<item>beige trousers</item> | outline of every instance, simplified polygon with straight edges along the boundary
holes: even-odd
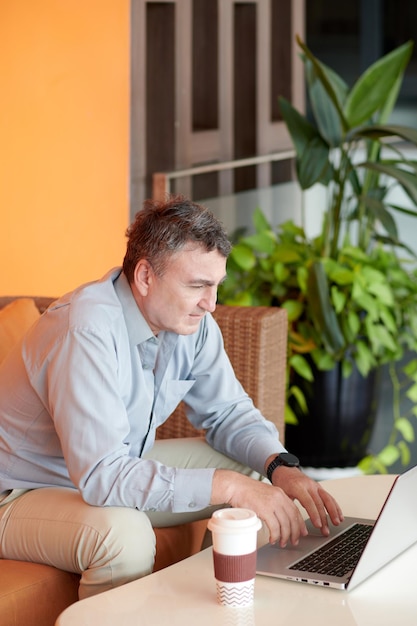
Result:
[[[163,527],[209,517],[214,508],[209,508],[191,513],[144,513],[137,510],[123,507],[97,507],[86,504],[75,489],[55,487],[49,487],[26,491],[13,499],[13,491],[0,508],[0,558],[20,560],[48,564],[63,570],[81,574],[79,593],[80,599],[102,592],[151,573],[155,556],[155,536],[152,526]],[[147,457],[160,461],[169,466],[189,468],[215,467],[234,470],[261,480],[258,474],[215,451],[201,439],[158,440]]]

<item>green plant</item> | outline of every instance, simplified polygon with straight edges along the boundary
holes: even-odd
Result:
[[[417,217],[417,163],[405,156],[399,138],[417,146],[417,129],[387,123],[396,101],[405,68],[410,58],[412,47],[410,41],[371,65],[350,89],[338,75],[318,60],[299,39],[305,65],[308,93],[313,119],[301,114],[286,99],[280,98],[281,111],[295,147],[297,179],[303,190],[317,183],[326,186],[327,196],[320,235],[310,239],[302,226],[288,222],[273,230],[259,208],[254,213],[254,234],[240,236],[234,245],[228,264],[228,278],[221,288],[219,298],[222,302],[251,305],[276,305],[286,307],[289,317],[289,374],[288,397],[295,397],[302,407],[304,399],[300,390],[291,384],[293,371],[310,380],[313,376],[307,354],[319,370],[331,369],[338,362],[342,363],[344,376],[349,376],[354,364],[365,377],[373,367],[389,363],[396,392],[400,385],[394,364],[401,362],[405,355],[417,351],[417,275],[412,252],[400,241],[395,217],[396,211]],[[361,465],[365,471],[385,471],[399,456],[405,465],[409,458],[408,444],[414,437],[413,421],[399,413],[398,393],[395,398],[393,430],[387,445],[380,453],[364,459]],[[411,360],[406,369],[410,398],[417,398],[417,360]],[[411,202],[412,208],[395,204],[390,200],[395,186],[401,187]],[[287,421],[294,421],[295,417],[287,403]]]
[[[410,454],[408,444],[414,439],[414,429],[409,417],[400,414],[399,389],[407,383],[399,381],[397,370],[391,364],[403,361],[405,353],[417,351],[417,272],[388,247],[378,242],[368,254],[350,244],[347,238],[340,247],[336,258],[323,257],[320,238],[309,240],[302,228],[290,222],[280,225],[275,232],[269,224],[259,208],[254,213],[255,234],[241,237],[234,246],[228,264],[228,278],[220,289],[219,300],[228,304],[281,306],[287,310],[289,319],[288,398],[294,397],[304,407],[304,399],[299,388],[291,384],[292,370],[308,380],[313,380],[313,372],[305,356],[309,355],[319,370],[331,370],[341,360],[344,376],[349,376],[354,363],[364,377],[372,368],[389,363],[395,391],[393,430],[388,444],[380,454],[370,457],[361,464],[364,469],[382,471],[400,456],[404,464],[408,464]],[[417,358],[407,364],[408,381],[413,383],[407,392],[411,400],[417,399]],[[326,329],[326,318],[331,317],[331,325],[337,324],[342,340],[336,351]],[[320,286],[326,285],[327,293],[318,295],[313,269],[317,263],[322,271]],[[289,423],[295,423],[295,416],[287,402],[285,419]],[[326,308],[321,313],[317,311],[317,303],[326,300]],[[411,411],[417,418],[417,408]]]
[[[298,38],[298,42],[303,51],[309,99],[314,121],[301,114],[284,98],[279,98],[281,111],[295,147],[297,176],[301,188],[305,190],[317,183],[325,185],[329,191],[322,233],[323,256],[335,257],[343,235],[342,226],[349,229],[352,237],[352,223],[356,230],[354,243],[366,252],[376,238],[385,236],[387,242],[399,246],[397,226],[392,212],[415,213],[405,207],[393,205],[389,200],[393,185],[400,186],[415,206],[417,202],[416,162],[408,159],[398,146],[398,138],[417,146],[417,129],[405,126],[388,124],[413,47],[411,42],[404,44],[370,66],[350,89],[338,75],[318,60]],[[358,159],[358,150],[361,146],[366,153],[365,160]]]

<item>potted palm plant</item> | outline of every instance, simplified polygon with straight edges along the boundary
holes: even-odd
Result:
[[[404,464],[409,463],[409,443],[413,440],[416,411],[406,416],[400,414],[398,397],[400,385],[397,365],[417,350],[417,275],[412,251],[400,241],[395,215],[400,212],[417,217],[417,167],[401,143],[417,148],[417,129],[388,123],[413,49],[411,42],[404,44],[370,66],[351,88],[332,70],[317,59],[303,42],[298,39],[304,61],[311,118],[299,112],[285,98],[280,98],[281,111],[295,147],[297,180],[303,191],[318,183],[326,187],[326,202],[319,212],[323,216],[319,236],[309,237],[303,226],[289,221],[273,230],[260,209],[254,212],[254,234],[238,236],[228,263],[228,278],[220,289],[219,300],[231,304],[285,306],[289,316],[289,358],[287,415],[288,433],[292,448],[305,464],[332,466],[360,465],[364,471],[384,471],[400,457]],[[367,445],[371,435],[374,395],[368,386],[377,382],[379,369],[383,364],[390,368],[395,391],[392,432],[386,446],[376,454],[367,454]],[[417,400],[417,359],[411,358],[406,363],[409,398]],[[401,188],[409,204],[402,206],[392,201],[394,187]],[[370,401],[362,407],[363,398]]]

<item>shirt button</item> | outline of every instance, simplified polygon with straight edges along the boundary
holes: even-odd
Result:
[[[191,501],[188,506],[190,508],[195,508],[197,506],[195,502],[193,501]]]

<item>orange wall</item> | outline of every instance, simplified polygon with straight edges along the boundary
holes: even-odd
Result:
[[[121,263],[125,246],[125,230],[129,220],[128,198],[129,180],[129,0],[0,0],[0,250],[0,294],[16,294],[59,295],[83,282],[100,277],[108,268]]]

